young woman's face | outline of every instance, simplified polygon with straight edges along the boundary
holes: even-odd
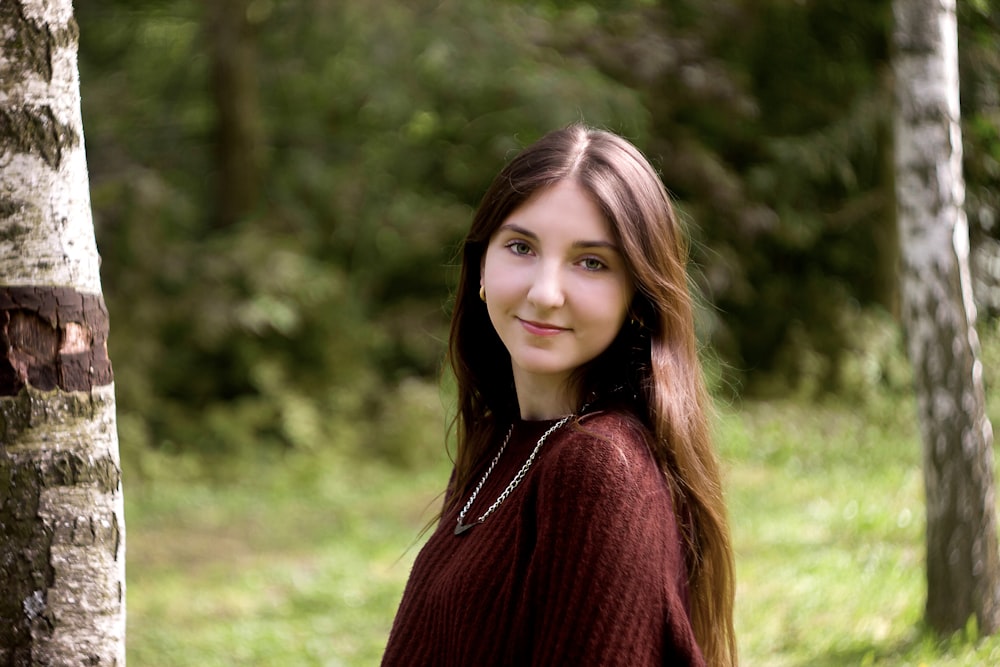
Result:
[[[608,223],[588,194],[572,180],[565,180],[539,192],[512,213],[491,237],[483,261],[480,280],[485,288],[488,313],[494,327],[511,356],[514,379],[518,390],[530,382],[534,388],[562,386],[573,371],[598,356],[611,344],[623,324],[634,289],[626,266]]]

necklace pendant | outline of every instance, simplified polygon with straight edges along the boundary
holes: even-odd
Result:
[[[468,524],[463,524],[462,520],[470,509],[487,479],[499,460],[510,439],[515,426],[511,425],[504,440],[492,462],[483,475],[479,483],[473,491],[468,501],[459,514],[453,535],[459,536],[475,526],[481,523],[496,510],[520,483],[530,468],[543,444],[550,435],[570,420],[573,415],[567,415],[554,424],[541,435],[527,459],[518,472],[492,505],[477,519]]]

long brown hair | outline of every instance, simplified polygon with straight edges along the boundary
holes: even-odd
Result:
[[[518,415],[510,358],[478,297],[481,262],[492,234],[512,212],[540,190],[571,178],[591,195],[611,225],[636,288],[629,319],[607,350],[578,371],[581,401],[612,393],[631,408],[653,435],[649,445],[677,498],[678,524],[688,527],[689,586],[693,629],[709,665],[729,666],[738,663],[733,623],[734,565],[718,462],[710,438],[709,399],[703,383],[695,335],[692,301],[686,274],[687,246],[663,183],[640,151],[618,135],[577,124],[549,133],[517,155],[496,177],[478,208],[465,242],[450,331],[449,358],[457,380],[458,410],[455,419],[457,442],[452,501],[467,490],[473,468],[486,456],[498,433]]]

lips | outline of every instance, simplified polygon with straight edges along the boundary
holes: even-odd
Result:
[[[521,319],[519,318],[521,325],[528,333],[539,336],[555,336],[569,329],[546,323]]]

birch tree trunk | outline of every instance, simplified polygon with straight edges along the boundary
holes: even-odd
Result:
[[[981,633],[993,633],[1000,625],[1000,564],[996,528],[991,425],[985,412],[984,391],[969,268],[969,229],[964,211],[955,0],[894,0],[894,66],[896,85],[895,133],[896,189],[901,247],[901,300],[909,356],[914,368],[924,456],[923,461],[927,510],[927,587],[926,620],[932,628],[945,633],[961,629],[974,614]]]
[[[124,521],[111,366],[107,354],[108,318],[101,291],[83,141],[77,62],[78,33],[70,0],[0,0],[0,339],[0,666],[51,665],[124,665]]]

